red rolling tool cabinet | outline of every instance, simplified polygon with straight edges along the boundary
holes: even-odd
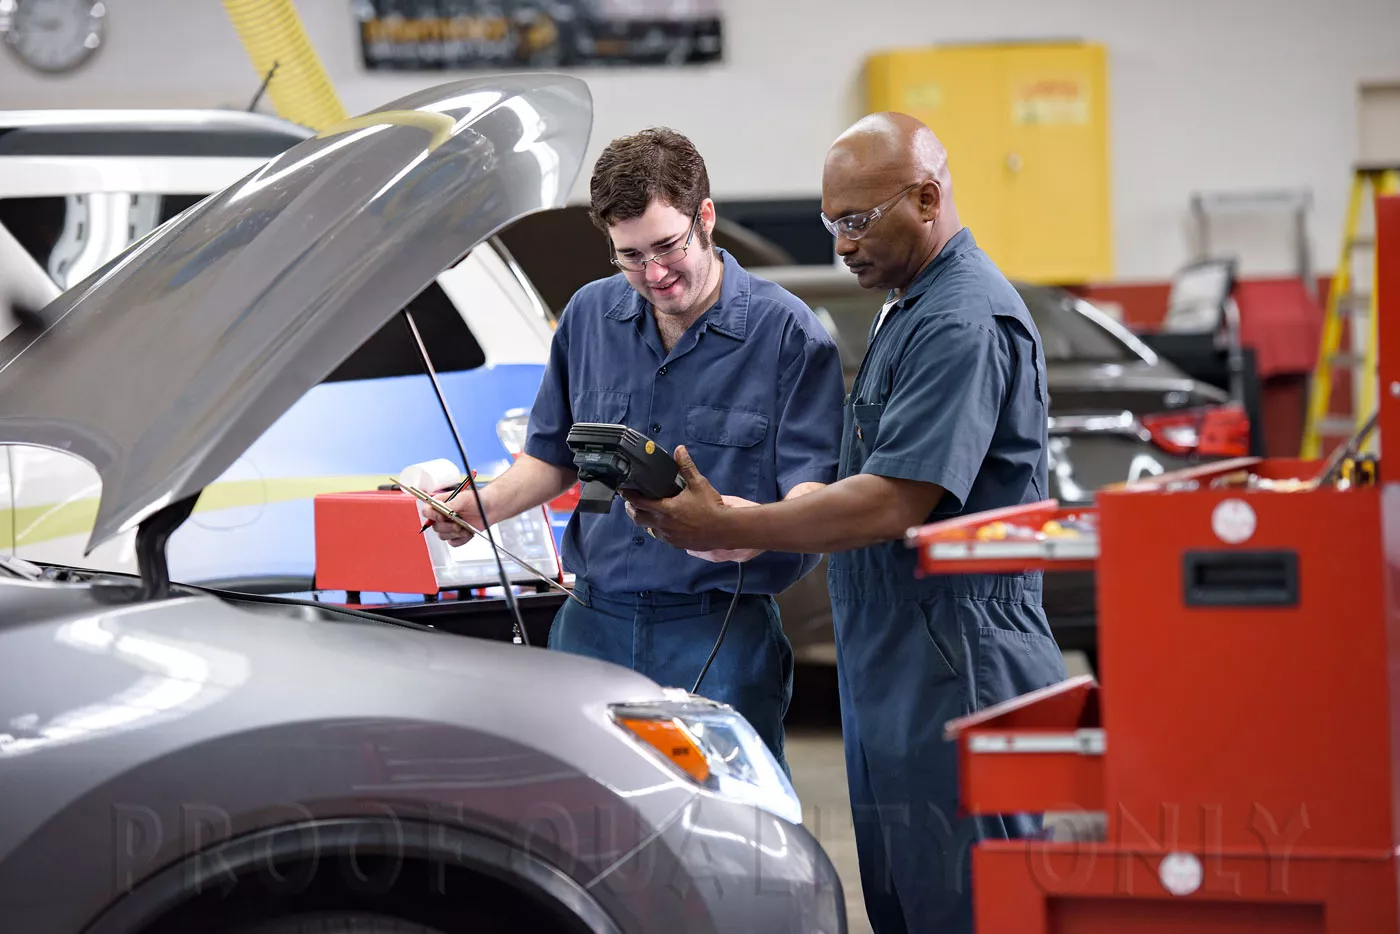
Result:
[[[1102,814],[1102,831],[1087,839],[980,843],[973,852],[974,920],[978,934],[1239,934],[1363,934],[1400,931],[1400,470],[1356,458],[1340,472],[1321,462],[1243,459],[1102,491],[1093,509],[1076,513],[1051,503],[929,525],[910,533],[924,574],[1016,567],[1096,567],[1101,685],[1091,678],[1074,679],[950,723],[946,733],[958,745],[962,805],[968,813],[1088,811]],[[1400,437],[1400,198],[1381,198],[1378,203],[1380,440]]]

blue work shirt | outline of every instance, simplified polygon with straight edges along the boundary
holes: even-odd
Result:
[[[665,352],[649,303],[620,274],[585,285],[573,296],[560,317],[546,370],[531,414],[524,452],[559,467],[575,467],[566,437],[575,421],[626,424],[669,451],[684,443],[696,465],[719,493],[762,503],[778,501],[803,482],[834,483],[839,456],[844,378],[836,345],[812,311],[791,293],[744,270],[732,256],[720,249],[724,272],[719,300]],[[735,587],[736,567],[731,563],[712,563],[648,536],[627,515],[620,496],[606,515],[574,513],[562,541],[564,566],[596,590],[619,593],[650,592],[692,594]],[[765,552],[745,565],[744,592],[776,595],[815,568],[820,556]]]
[[[924,269],[876,326],[850,396],[840,476],[865,473],[932,483],[946,490],[929,520],[1043,500],[1048,490],[1048,397],[1045,362],[1039,334],[1021,296],[963,228]],[[898,589],[915,588],[915,552],[902,542],[889,542],[833,557],[832,566],[838,575]]]
[[[1045,499],[1049,480],[1046,368],[1040,335],[1020,294],[982,252],[965,226],[944,246],[873,330],[851,398],[861,472],[937,484],[947,490],[931,518],[943,518]],[[855,466],[852,457],[843,476]]]

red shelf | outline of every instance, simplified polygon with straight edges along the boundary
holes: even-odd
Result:
[[[1095,507],[1063,507],[1055,499],[963,516],[911,529],[905,538],[909,547],[918,548],[918,576],[967,573],[1010,573],[1033,570],[1093,570],[1097,559],[1097,535],[1090,533],[1029,539],[992,537],[993,527],[1002,524],[1039,530],[1051,521],[1064,522],[1095,517]]]

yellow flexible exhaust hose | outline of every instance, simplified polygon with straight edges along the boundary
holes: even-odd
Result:
[[[346,119],[347,115],[324,68],[310,42],[292,0],[223,0],[223,4],[260,79],[265,78],[276,63],[276,71],[268,85],[267,92],[279,116],[296,123],[321,131]]]

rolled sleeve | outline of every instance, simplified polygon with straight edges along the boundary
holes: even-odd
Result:
[[[936,484],[954,498],[960,511],[989,449],[1007,393],[1010,359],[994,326],[960,317],[939,315],[923,322],[910,340],[896,368],[893,388],[879,414],[874,446],[862,469],[866,473]]]
[[[556,466],[573,467],[573,457],[566,440],[573,421],[569,393],[568,352],[568,309],[567,306],[552,339],[549,359],[531,412],[523,451],[528,455]]]
[[[830,339],[813,338],[795,330],[792,341],[794,347],[779,378],[779,428],[775,442],[776,472],[780,497],[785,497],[798,485],[809,482],[831,484],[837,479],[841,439],[844,378],[838,350]]]

